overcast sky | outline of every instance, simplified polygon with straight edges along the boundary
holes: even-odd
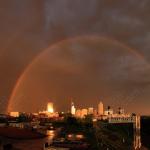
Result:
[[[128,110],[146,114],[150,114],[149,110],[150,102],[150,71],[149,67],[150,59],[150,18],[150,0],[92,0],[38,0],[15,0],[11,1],[7,0],[0,0],[0,65],[0,108],[1,112],[6,110],[9,100],[13,92],[18,80],[23,74],[25,69],[28,68],[28,71],[24,74],[20,83],[11,100],[11,104],[10,109],[15,110],[23,109],[26,111],[31,111],[30,102],[35,103],[34,111],[44,108],[48,99],[54,100],[57,110],[69,109],[69,100],[63,100],[73,96],[78,107],[85,106],[96,106],[100,98],[106,105],[110,105],[117,107],[120,105]],[[55,47],[50,48],[55,42]],[[65,84],[68,87],[64,90]],[[74,41],[69,39],[74,37]],[[98,38],[89,38],[95,36]],[[29,66],[35,59],[34,63]],[[22,96],[19,95],[21,90]],[[80,37],[78,40],[75,37]],[[45,52],[43,51],[49,49]]]

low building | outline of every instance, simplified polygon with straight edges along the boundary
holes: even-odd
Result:
[[[13,117],[19,117],[20,113],[18,112],[10,112],[10,116]]]
[[[81,117],[83,118],[88,114],[88,110],[86,109],[82,109],[81,112]]]
[[[22,122],[18,123],[20,122],[14,121],[9,121],[8,123],[10,127],[23,128],[24,128],[24,123]]]
[[[95,108],[91,107],[89,108],[88,109],[88,114],[93,114],[94,113],[94,109]]]
[[[81,110],[79,109],[77,109],[75,115],[77,118],[81,118]]]
[[[110,117],[108,120],[109,123],[133,123],[134,121],[133,117]]]
[[[105,110],[104,113],[104,115],[108,116],[109,115],[113,115],[113,109],[108,109],[110,110]]]

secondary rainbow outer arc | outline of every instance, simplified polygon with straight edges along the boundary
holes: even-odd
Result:
[[[15,95],[17,90],[19,86],[26,74],[32,66],[41,56],[42,55],[48,51],[52,48],[53,48],[58,45],[65,42],[70,41],[70,42],[76,40],[82,39],[82,38],[86,39],[90,40],[88,39],[95,40],[102,40],[109,43],[115,44],[121,47],[123,47],[123,48],[136,56],[138,59],[143,60],[149,65],[147,61],[145,59],[143,55],[138,52],[137,51],[137,50],[127,46],[120,42],[115,39],[107,38],[109,37],[93,36],[76,36],[78,37],[68,38],[67,38],[63,40],[57,42],[51,45],[47,48],[45,49],[37,55],[25,69],[22,74],[21,74],[14,87],[12,91],[12,94],[10,96],[7,107],[7,112],[9,112],[10,108],[11,101],[13,100],[14,95]]]

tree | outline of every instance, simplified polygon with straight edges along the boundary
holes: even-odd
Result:
[[[18,118],[18,122],[27,122],[28,120],[27,116],[24,114],[20,114]]]

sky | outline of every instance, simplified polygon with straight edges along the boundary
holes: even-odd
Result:
[[[125,108],[128,112],[134,112],[142,114],[150,114],[149,108],[150,104],[150,70],[149,66],[150,60],[150,41],[149,43],[150,35],[150,0],[91,0],[61,0],[21,0],[23,1],[15,0],[11,1],[7,0],[4,1],[0,0],[0,65],[0,112],[4,112],[8,110],[13,111],[37,111],[46,108],[46,104],[49,100],[54,102],[57,111],[70,109],[70,100],[72,96],[78,108],[85,107],[96,106],[100,100],[104,102],[105,106],[110,105],[115,108],[120,106]]]

